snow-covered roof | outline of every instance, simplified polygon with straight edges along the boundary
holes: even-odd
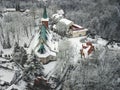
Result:
[[[19,87],[14,84],[12,85],[7,89],[5,90],[12,90],[13,88],[18,90],[22,90],[19,88],[17,88]]]
[[[46,50],[44,54],[41,54],[38,52],[39,46],[35,49],[35,54],[40,58],[45,58],[51,55],[52,56],[56,56],[56,53],[52,51],[50,51],[48,47],[45,45],[43,46],[45,46],[45,50]]]
[[[64,15],[54,14],[52,15],[52,19],[56,20],[60,20],[60,19],[64,17],[62,16]]]
[[[0,66],[11,69],[12,71],[12,69],[17,70],[18,70],[20,69],[14,66],[16,64],[13,62],[9,63],[4,63],[0,64]]]
[[[31,11],[28,9],[25,10],[26,13]]]
[[[14,8],[6,8],[5,11],[16,11],[16,9]]]
[[[0,68],[0,80],[6,82],[11,83],[11,82],[13,79],[15,75],[15,71],[11,70],[3,69],[5,68]]]
[[[58,21],[67,25],[70,25],[74,23],[72,21],[65,18],[61,19],[60,21]]]
[[[38,52],[39,46],[40,45],[40,41],[39,41],[39,32],[35,35],[34,39],[32,40],[30,47],[28,49],[29,54],[33,49],[36,55],[41,58],[45,58],[48,57],[49,55],[56,56],[56,52],[54,52],[53,48],[54,48],[54,46],[56,46],[56,50],[57,50],[57,42],[53,43],[51,40],[52,39],[52,37],[50,33],[48,34],[49,37],[48,38],[49,43],[47,43],[48,46],[47,46],[44,44],[45,50],[47,51],[44,54],[41,54]],[[51,42],[50,41],[51,41]],[[50,44],[50,45],[49,45]],[[49,46],[49,47],[48,47]]]
[[[89,30],[77,24],[73,24],[72,26],[72,30],[75,32],[79,30],[79,32],[82,32],[84,29],[84,31],[88,31]]]
[[[58,49],[58,41],[54,41],[53,38],[53,34],[52,33],[54,32],[51,32],[48,36],[49,38],[47,42],[48,45],[52,51],[56,52],[60,51]]]
[[[49,21],[49,18],[44,19],[43,17],[41,20],[42,21]]]
[[[83,27],[77,24],[72,24],[75,26],[79,28],[83,28]]]
[[[0,58],[0,62],[3,61],[9,61],[4,58]]]
[[[64,12],[61,8],[60,10],[57,10],[57,14],[62,15],[64,14]]]

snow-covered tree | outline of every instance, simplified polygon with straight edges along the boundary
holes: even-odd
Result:
[[[24,79],[26,81],[33,81],[36,77],[41,76],[43,76],[44,75],[43,70],[44,69],[42,63],[41,65],[40,60],[39,62],[37,58],[34,54],[34,57],[33,55],[30,61],[30,62],[27,63],[27,67],[25,68],[24,75],[25,76]]]

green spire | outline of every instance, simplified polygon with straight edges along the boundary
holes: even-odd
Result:
[[[43,18],[45,19],[48,18],[47,13],[46,6],[44,6]]]
[[[41,29],[41,33],[47,33],[45,25],[42,25]]]

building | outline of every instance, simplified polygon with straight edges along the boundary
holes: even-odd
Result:
[[[63,18],[61,19],[60,19],[58,23],[57,22],[56,27],[58,31],[62,31],[63,29],[64,32],[64,30],[68,32],[70,28],[74,23],[70,20]],[[62,29],[62,30],[61,30],[61,29]]]
[[[82,49],[80,49],[81,58],[84,57],[84,58],[88,56],[94,52],[95,50],[94,46],[91,42],[87,42],[83,45],[82,43]]]
[[[44,6],[43,16],[41,20],[42,25],[39,32],[34,38],[33,44],[34,44],[32,47],[32,49],[34,53],[37,57],[37,59],[38,57],[40,61],[44,64],[48,63],[48,62],[56,60],[56,56],[57,50],[55,49],[59,47],[55,44],[57,43],[52,39],[53,36],[50,30],[49,29],[49,19],[47,15],[47,13],[46,6]]]
[[[51,18],[52,20],[55,24],[59,22],[59,20],[63,18],[63,15],[55,14],[53,14]]]
[[[53,28],[52,26],[53,31],[54,31],[61,35],[65,36],[66,35],[68,37],[74,37],[85,36],[87,33],[88,29],[84,28],[81,26],[76,24],[72,21],[68,19],[64,18],[64,16],[63,15],[59,15],[57,12],[57,14],[53,14],[52,19],[54,23],[53,24]]]
[[[69,34],[73,37],[85,36],[87,33],[88,29],[84,28],[83,27],[76,24],[74,24],[70,27]]]

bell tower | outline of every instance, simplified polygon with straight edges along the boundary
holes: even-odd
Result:
[[[46,5],[44,5],[44,9],[42,19],[41,20],[42,24],[46,26],[47,29],[48,27],[48,25],[49,19],[47,14]]]

